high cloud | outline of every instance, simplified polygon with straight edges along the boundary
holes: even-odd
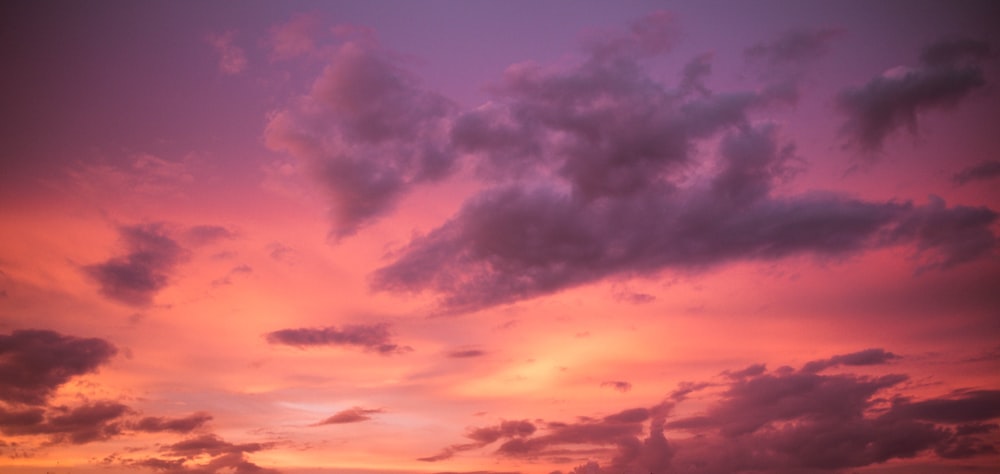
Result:
[[[843,90],[837,98],[838,104],[847,117],[843,130],[852,144],[863,151],[872,152],[881,150],[886,139],[899,129],[906,128],[913,132],[917,131],[918,117],[927,110],[947,108],[954,106],[969,96],[973,91],[986,85],[985,73],[979,63],[990,54],[990,45],[984,42],[965,39],[943,41],[927,46],[921,55],[921,64],[917,67],[879,76],[860,87],[854,87]]]
[[[96,371],[98,367],[108,362],[118,352],[114,346],[103,339],[66,336],[50,330],[30,330],[16,330],[7,335],[0,334],[0,381],[0,401],[13,404],[44,405],[57,388],[74,377]]]
[[[473,429],[468,436],[477,442],[450,446],[426,461],[443,461],[457,451],[482,448],[501,440],[495,451],[496,456],[579,464],[569,472],[594,474],[664,472],[710,473],[741,472],[832,472],[868,466],[890,460],[929,456],[954,459],[997,454],[996,419],[1000,417],[1000,392],[992,390],[959,390],[942,396],[919,399],[903,395],[909,378],[903,374],[861,375],[847,373],[827,374],[818,371],[838,365],[850,367],[881,365],[900,357],[882,349],[870,349],[811,362],[797,370],[786,366],[770,372],[761,364],[723,374],[726,378],[711,382],[689,383],[679,389],[686,393],[711,387],[720,388],[701,397],[709,405],[703,411],[676,416],[686,397],[673,397],[655,406],[631,408],[601,417],[581,416],[573,423],[547,422],[531,430],[514,433],[491,427]],[[489,432],[489,436],[473,437],[479,431]],[[668,440],[668,433],[677,434],[676,440]]]
[[[122,226],[119,231],[126,253],[102,263],[85,266],[83,270],[91,278],[99,284],[101,293],[107,297],[134,306],[147,306],[151,304],[156,293],[168,285],[171,274],[177,265],[186,257],[187,253],[170,235],[164,224],[144,224],[132,226]]]
[[[393,341],[388,324],[380,323],[367,325],[345,325],[341,327],[283,329],[269,333],[265,337],[269,343],[288,345],[299,347],[336,345],[361,347],[366,350],[386,355],[390,354],[408,352],[412,349],[407,346],[401,346]]]

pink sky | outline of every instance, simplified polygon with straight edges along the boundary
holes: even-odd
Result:
[[[61,473],[686,473],[993,472],[1000,467],[1000,262],[998,256],[1000,160],[997,5],[991,2],[337,2],[52,2],[4,2],[0,147],[0,471],[26,474]]]

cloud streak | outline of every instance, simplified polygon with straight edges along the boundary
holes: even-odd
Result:
[[[266,340],[271,344],[288,345],[302,348],[320,346],[355,346],[370,352],[374,352],[384,355],[404,353],[413,350],[407,346],[401,346],[393,341],[387,323],[365,325],[345,325],[340,328],[335,327],[284,329],[272,332],[265,335]]]

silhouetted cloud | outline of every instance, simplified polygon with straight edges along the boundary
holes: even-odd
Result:
[[[186,417],[178,418],[152,417],[144,417],[130,427],[134,430],[148,432],[158,432],[169,431],[183,433],[187,433],[202,427],[213,418],[210,414],[202,412],[197,412]]]
[[[383,323],[366,325],[345,325],[340,328],[335,327],[286,329],[276,331],[269,333],[265,336],[269,343],[295,346],[302,348],[309,346],[343,345],[360,347],[368,351],[377,352],[384,355],[407,352],[413,349],[407,346],[401,346],[393,342],[388,324]]]
[[[451,458],[457,452],[478,449],[502,439],[518,439],[532,435],[537,429],[535,425],[527,420],[513,420],[502,422],[498,425],[470,429],[465,436],[474,442],[470,443],[456,444],[447,447],[437,454],[417,459],[420,461],[435,462]]]
[[[343,410],[313,425],[313,426],[317,426],[335,424],[341,424],[354,423],[369,420],[372,414],[382,413],[385,410],[379,409],[367,409],[359,407],[354,407],[352,408]]]
[[[895,70],[873,79],[863,86],[845,89],[837,96],[837,102],[848,118],[843,128],[851,144],[867,152],[880,151],[887,136],[904,127],[916,133],[918,116],[926,110],[956,106],[974,90],[983,87],[986,83],[983,71],[977,62],[990,53],[989,43],[971,40],[948,40],[926,46],[921,56],[922,64],[916,68]]]
[[[961,185],[973,181],[994,179],[1000,176],[1000,161],[985,161],[964,169],[954,174],[952,178],[954,183]]]
[[[575,423],[550,422],[515,436],[501,434],[493,426],[489,436],[479,437],[476,443],[453,445],[428,460],[443,460],[458,451],[481,448],[503,439],[496,455],[524,459],[546,458],[581,463],[571,473],[668,472],[708,473],[737,472],[836,472],[850,468],[859,468],[892,460],[935,455],[942,458],[957,459],[996,454],[996,421],[1000,416],[1000,390],[959,390],[945,396],[917,399],[899,395],[908,379],[904,374],[868,375],[819,373],[836,365],[849,367],[882,365],[899,357],[883,349],[874,348],[806,363],[799,371],[787,366],[769,373],[763,364],[755,364],[745,369],[722,372],[726,377],[718,382],[690,382],[681,385],[668,400],[651,407],[630,408],[599,418],[580,416]],[[668,419],[689,392],[713,386],[724,389],[701,397],[709,403],[704,412]],[[668,443],[664,432],[681,430],[691,434]]]
[[[164,446],[160,450],[162,455],[158,457],[150,457],[143,459],[121,459],[121,463],[130,467],[140,467],[169,474],[215,474],[220,472],[239,474],[277,474],[281,472],[274,469],[264,468],[250,461],[247,454],[273,448],[274,443],[252,443],[236,444],[228,442],[214,434],[205,434]]]
[[[99,284],[101,292],[107,297],[134,306],[147,306],[152,302],[154,295],[168,284],[170,275],[174,269],[186,256],[186,251],[170,237],[164,225],[160,224],[145,224],[133,226],[124,226],[118,229],[127,254],[109,260],[103,263],[85,266],[84,272]]]
[[[0,401],[19,404],[44,405],[57,388],[76,376],[93,372],[101,365],[109,361],[118,351],[114,346],[103,339],[66,336],[53,331],[29,329],[14,331],[7,335],[0,335],[0,381]]]

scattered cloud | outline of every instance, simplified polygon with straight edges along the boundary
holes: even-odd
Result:
[[[973,181],[986,180],[994,179],[1000,176],[1000,161],[985,161],[964,169],[953,175],[952,179],[955,184],[959,185],[963,185]]]
[[[197,412],[186,417],[178,418],[155,417],[151,416],[142,418],[131,426],[132,430],[147,432],[162,432],[166,431],[182,433],[188,433],[203,427],[208,421],[212,420],[212,416],[204,412]]]
[[[828,28],[809,30],[801,29],[787,31],[775,39],[758,43],[746,49],[745,53],[748,58],[763,62],[770,67],[780,67],[787,64],[798,64],[815,59],[824,55],[828,52],[831,41],[842,35],[843,31],[839,29]]]
[[[137,467],[170,474],[214,474],[222,472],[241,474],[257,473],[262,474],[280,474],[277,470],[262,467],[250,461],[248,454],[274,448],[274,443],[252,443],[236,444],[228,442],[214,434],[205,434],[161,447],[161,456],[142,459],[120,459],[121,464],[131,467]]]
[[[465,350],[457,350],[451,351],[447,353],[447,357],[452,358],[475,358],[485,356],[486,352],[476,349],[469,349]]]
[[[168,285],[170,275],[178,264],[187,256],[187,251],[171,238],[164,224],[155,223],[120,227],[119,232],[126,251],[124,255],[110,259],[103,263],[85,266],[83,270],[88,276],[99,284],[101,293],[111,299],[134,306],[147,306],[151,304],[155,294]]]
[[[367,409],[359,407],[355,407],[343,410],[311,426],[318,426],[334,424],[340,424],[355,423],[365,421],[371,419],[371,415],[385,412],[381,409]]]
[[[910,69],[897,69],[892,73],[877,77],[860,87],[852,87],[841,91],[837,98],[838,106],[848,116],[843,129],[851,145],[865,152],[877,152],[881,150],[886,139],[899,129],[906,128],[915,133],[918,125],[918,118],[924,111],[953,107],[968,97],[973,91],[986,85],[984,73],[979,62],[990,54],[990,44],[974,40],[948,40],[935,43],[926,47],[921,55],[921,65]]]
[[[340,328],[335,327],[286,329],[276,331],[269,333],[265,336],[267,341],[272,344],[290,345],[302,348],[312,346],[355,346],[360,347],[367,351],[379,353],[385,355],[403,353],[412,350],[409,346],[401,346],[393,342],[388,324],[381,323],[366,325],[345,325]]]

